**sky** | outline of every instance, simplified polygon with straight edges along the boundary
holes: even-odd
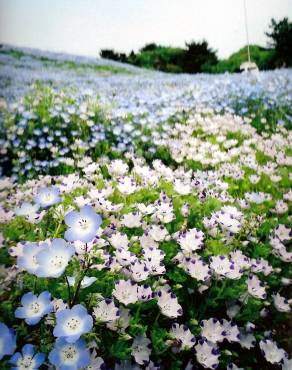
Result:
[[[101,48],[113,48],[118,51],[125,52],[136,51],[146,43],[153,42],[164,45],[184,47],[186,41],[206,39],[211,47],[217,51],[220,58],[225,58],[246,44],[246,36],[244,22],[244,9],[243,0],[0,0],[0,42],[17,46],[37,48],[45,50],[58,51],[82,55],[97,56]],[[272,17],[278,20],[286,16],[292,19],[292,0],[246,0],[250,43],[254,43],[265,46],[268,40],[265,34]]]

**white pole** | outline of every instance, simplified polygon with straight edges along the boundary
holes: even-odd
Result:
[[[244,7],[245,23],[246,35],[247,41],[247,45],[248,59],[249,63],[251,61],[250,56],[249,38],[248,30],[247,13],[246,0],[244,0]]]

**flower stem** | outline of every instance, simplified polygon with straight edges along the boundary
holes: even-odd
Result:
[[[71,297],[71,290],[67,275],[65,273],[64,276],[66,281],[68,292],[68,299],[69,305],[70,307]]]

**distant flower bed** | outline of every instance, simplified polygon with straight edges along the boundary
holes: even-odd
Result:
[[[0,129],[3,176],[0,182],[0,261],[0,360],[2,369],[109,369],[186,370],[207,368],[212,369],[291,369],[292,360],[287,357],[292,344],[288,336],[291,313],[291,238],[291,170],[292,160],[289,112],[281,106],[273,110],[257,97],[243,112],[244,102],[238,102],[237,113],[213,109],[177,109],[161,116],[133,110],[133,115],[116,110],[110,113],[103,109],[101,102],[85,94],[72,94],[39,87],[17,105],[2,110],[3,124]],[[252,114],[256,102],[260,108]]]

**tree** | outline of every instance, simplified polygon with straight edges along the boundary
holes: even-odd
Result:
[[[205,39],[201,42],[194,42],[186,43],[187,50],[185,52],[183,59],[183,68],[184,72],[191,73],[204,72],[208,67],[217,63],[218,61],[215,51],[208,47],[208,43]]]
[[[100,56],[103,58],[109,59],[117,61],[119,60],[119,55],[118,53],[111,49],[102,49],[100,52]]]
[[[152,51],[160,47],[155,43],[149,43],[147,44],[143,47],[140,49],[140,52]]]
[[[290,68],[292,65],[292,23],[287,19],[289,18],[284,18],[278,22],[272,18],[271,22],[269,27],[271,31],[265,33],[271,39],[270,46],[274,47],[275,49],[274,62],[277,67],[285,66]]]

